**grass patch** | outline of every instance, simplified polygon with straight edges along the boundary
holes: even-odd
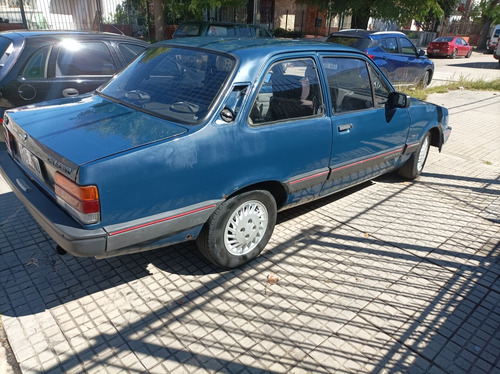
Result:
[[[421,100],[425,100],[429,94],[436,93],[446,93],[450,91],[462,89],[469,90],[492,91],[500,91],[500,78],[491,81],[479,80],[472,80],[461,77],[458,81],[454,82],[450,82],[444,85],[437,86],[424,89],[413,88],[402,88],[401,91],[411,96]]]

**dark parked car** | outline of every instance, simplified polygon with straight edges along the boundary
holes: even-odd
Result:
[[[471,57],[472,51],[472,46],[463,39],[459,37],[449,36],[441,37],[436,39],[429,44],[427,48],[427,55],[430,57],[438,56],[455,58],[458,56],[463,56],[467,58]]]
[[[213,37],[272,37],[271,33],[265,29],[259,26],[251,24],[247,24],[226,22],[215,22],[191,20],[181,23],[173,35],[173,38],[192,37],[204,36]]]
[[[414,99],[395,91],[381,71],[367,55],[355,49],[330,43],[264,39],[235,39],[189,38],[157,43],[107,84],[93,93],[7,111],[4,120],[5,144],[0,143],[0,172],[30,212],[61,248],[77,256],[107,257],[158,248],[175,243],[196,239],[201,252],[213,263],[228,268],[238,266],[256,257],[268,243],[274,228],[278,211],[334,193],[393,170],[410,179],[420,177],[430,146],[441,148],[450,135],[447,108]]]
[[[431,82],[434,71],[434,63],[426,57],[424,50],[418,50],[404,33],[392,31],[388,32],[378,32],[362,30],[343,30],[331,34],[326,41],[350,46],[360,50],[367,54],[379,66],[394,85],[419,85],[425,87]]]
[[[0,33],[0,117],[6,109],[56,98],[73,96],[91,91],[107,81],[118,71],[127,65],[139,54],[149,47],[149,43],[129,37],[110,33],[81,32],[40,31],[11,31]]]

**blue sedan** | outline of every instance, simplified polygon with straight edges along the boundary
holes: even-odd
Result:
[[[266,246],[274,229],[277,212],[342,190],[393,170],[410,179],[418,178],[422,172],[430,146],[441,148],[449,137],[448,112],[446,108],[413,99],[395,90],[381,71],[366,54],[351,48],[328,43],[279,40],[192,38],[158,43],[103,87],[92,94],[42,103],[7,111],[4,120],[4,144],[0,144],[0,171],[33,216],[58,245],[58,249],[75,255],[101,258],[154,249],[194,239],[205,257],[219,267],[234,268],[255,258]]]

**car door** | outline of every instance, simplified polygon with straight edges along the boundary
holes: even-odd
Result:
[[[406,62],[403,56],[399,53],[399,49],[396,37],[384,37],[378,41],[378,45],[384,52],[380,55],[374,56],[374,60],[377,64],[384,72],[387,76],[391,83],[396,84],[400,82],[403,78],[406,67]]]
[[[388,107],[387,102],[391,88],[370,62],[361,58],[322,56],[322,63],[329,90],[329,95],[332,111],[331,119],[333,131],[333,138],[331,151],[330,164],[331,173],[320,194],[328,194],[372,178],[393,168],[401,155],[408,135],[410,119],[407,109]]]
[[[330,155],[332,134],[330,118],[325,115],[324,94],[321,88],[316,61],[311,57],[281,59],[271,63],[267,70],[255,96],[247,120],[248,126],[243,126],[241,147],[242,154],[251,149],[250,169],[254,170],[247,183],[254,183],[259,180],[278,180],[286,185],[289,195],[288,204],[298,203],[318,195],[329,173],[328,167]]]
[[[410,84],[415,83],[419,81],[423,75],[424,71],[423,60],[418,54],[416,47],[411,42],[408,38],[404,37],[398,37],[398,44],[399,42],[401,56],[404,61],[404,67],[402,71],[401,83],[406,84]]]
[[[42,101],[46,99],[50,90],[48,82],[48,66],[49,60],[53,47],[53,43],[48,43],[32,53],[17,77],[10,92],[9,99],[13,106],[19,106],[26,105]]]
[[[464,56],[466,55],[468,51],[467,44],[464,40],[460,38],[456,38],[455,41],[457,48],[458,52],[458,56]]]
[[[102,84],[108,81],[118,69],[120,65],[111,52],[110,47],[106,42],[96,40],[90,41],[67,40],[58,44],[54,49],[49,65],[49,77],[48,82],[50,89],[47,95],[47,99],[76,96],[77,95],[93,91]]]

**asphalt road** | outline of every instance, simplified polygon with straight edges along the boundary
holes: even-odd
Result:
[[[500,78],[500,68],[497,60],[493,56],[492,54],[486,54],[482,52],[473,52],[470,58],[458,57],[456,59],[444,58],[431,58],[435,65],[435,69],[433,79],[430,86],[436,86],[443,85],[449,82],[458,81],[461,79],[476,80],[482,79],[488,81]]]

